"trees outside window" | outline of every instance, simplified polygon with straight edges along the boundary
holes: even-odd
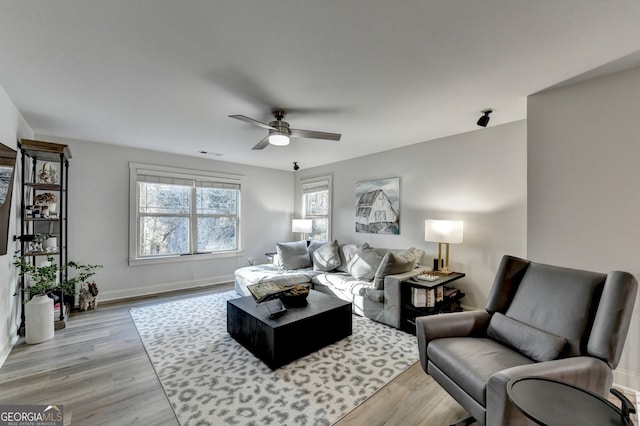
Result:
[[[331,176],[302,181],[302,216],[306,219],[312,219],[312,232],[306,236],[312,240],[329,240],[331,236],[330,218],[331,214]]]
[[[134,219],[136,234],[134,259],[141,259],[165,256],[176,256],[209,253],[231,252],[240,250],[239,238],[241,185],[230,179],[218,178],[214,176],[189,174],[180,168],[181,173],[170,172],[164,167],[153,170],[153,166],[148,166],[151,170],[141,168],[145,165],[132,164],[132,178],[135,178],[135,193],[132,198],[135,203]]]

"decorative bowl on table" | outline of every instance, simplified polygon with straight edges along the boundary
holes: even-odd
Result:
[[[309,293],[309,287],[307,286],[298,284],[292,287],[292,288],[281,295],[280,298],[283,304],[287,307],[301,307],[307,305],[307,297]]]

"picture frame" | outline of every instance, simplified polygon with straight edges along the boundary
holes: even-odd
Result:
[[[399,177],[388,178],[358,182],[356,185],[356,199],[355,224],[356,232],[361,233],[367,233],[399,235],[400,231],[400,194]]]
[[[0,255],[7,255],[10,220],[11,210],[11,203],[13,190],[17,151],[1,143],[0,144]]]

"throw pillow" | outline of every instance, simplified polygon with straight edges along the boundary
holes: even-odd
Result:
[[[277,253],[280,260],[280,265],[285,269],[297,269],[309,267],[311,266],[311,262],[308,251],[306,241],[297,241],[299,242],[277,243],[276,244]]]
[[[386,253],[381,262],[377,272],[375,276],[381,275],[398,274],[410,271],[414,268],[416,259],[415,247],[414,249],[413,247],[398,253],[395,253],[390,251]]]
[[[349,261],[353,258],[359,247],[354,244],[346,244],[340,247],[340,253],[341,263],[337,270],[340,272],[344,272],[349,273],[348,265]]]
[[[382,257],[372,248],[365,243],[362,247],[358,249],[353,257],[348,263],[348,269],[351,276],[358,280],[369,281],[373,279],[382,259]]]
[[[421,263],[421,261],[425,254],[425,251],[421,249],[415,249],[415,255],[416,259],[415,261],[414,268],[419,268]]]
[[[308,251],[312,264],[313,262],[313,255],[315,251],[327,243],[328,243],[328,241],[322,240],[311,240],[309,243],[308,247]]]
[[[554,360],[560,356],[567,345],[568,341],[564,338],[521,322],[500,313],[494,313],[491,319],[487,330],[487,334],[490,338],[513,348],[530,358],[539,362]]]
[[[416,262],[416,251],[413,247],[398,253],[395,253],[390,251],[386,253],[382,259],[378,268],[375,274],[375,288],[379,290],[383,289],[384,276],[394,274],[398,274],[411,271],[414,267]]]
[[[341,262],[338,243],[335,239],[333,242],[324,244],[324,245],[314,251],[312,256],[313,264],[314,271],[328,272],[333,270],[340,266]]]

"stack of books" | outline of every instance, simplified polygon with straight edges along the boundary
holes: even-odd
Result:
[[[411,287],[411,302],[414,307],[422,307],[431,308],[435,307],[437,303],[440,303],[449,298],[453,297],[459,293],[459,289],[448,287],[438,286],[434,288],[416,287]]]
[[[456,288],[452,287],[447,287],[445,286],[443,292],[444,290],[444,297],[448,299],[448,298],[452,298],[456,296],[460,293],[460,290]]]

